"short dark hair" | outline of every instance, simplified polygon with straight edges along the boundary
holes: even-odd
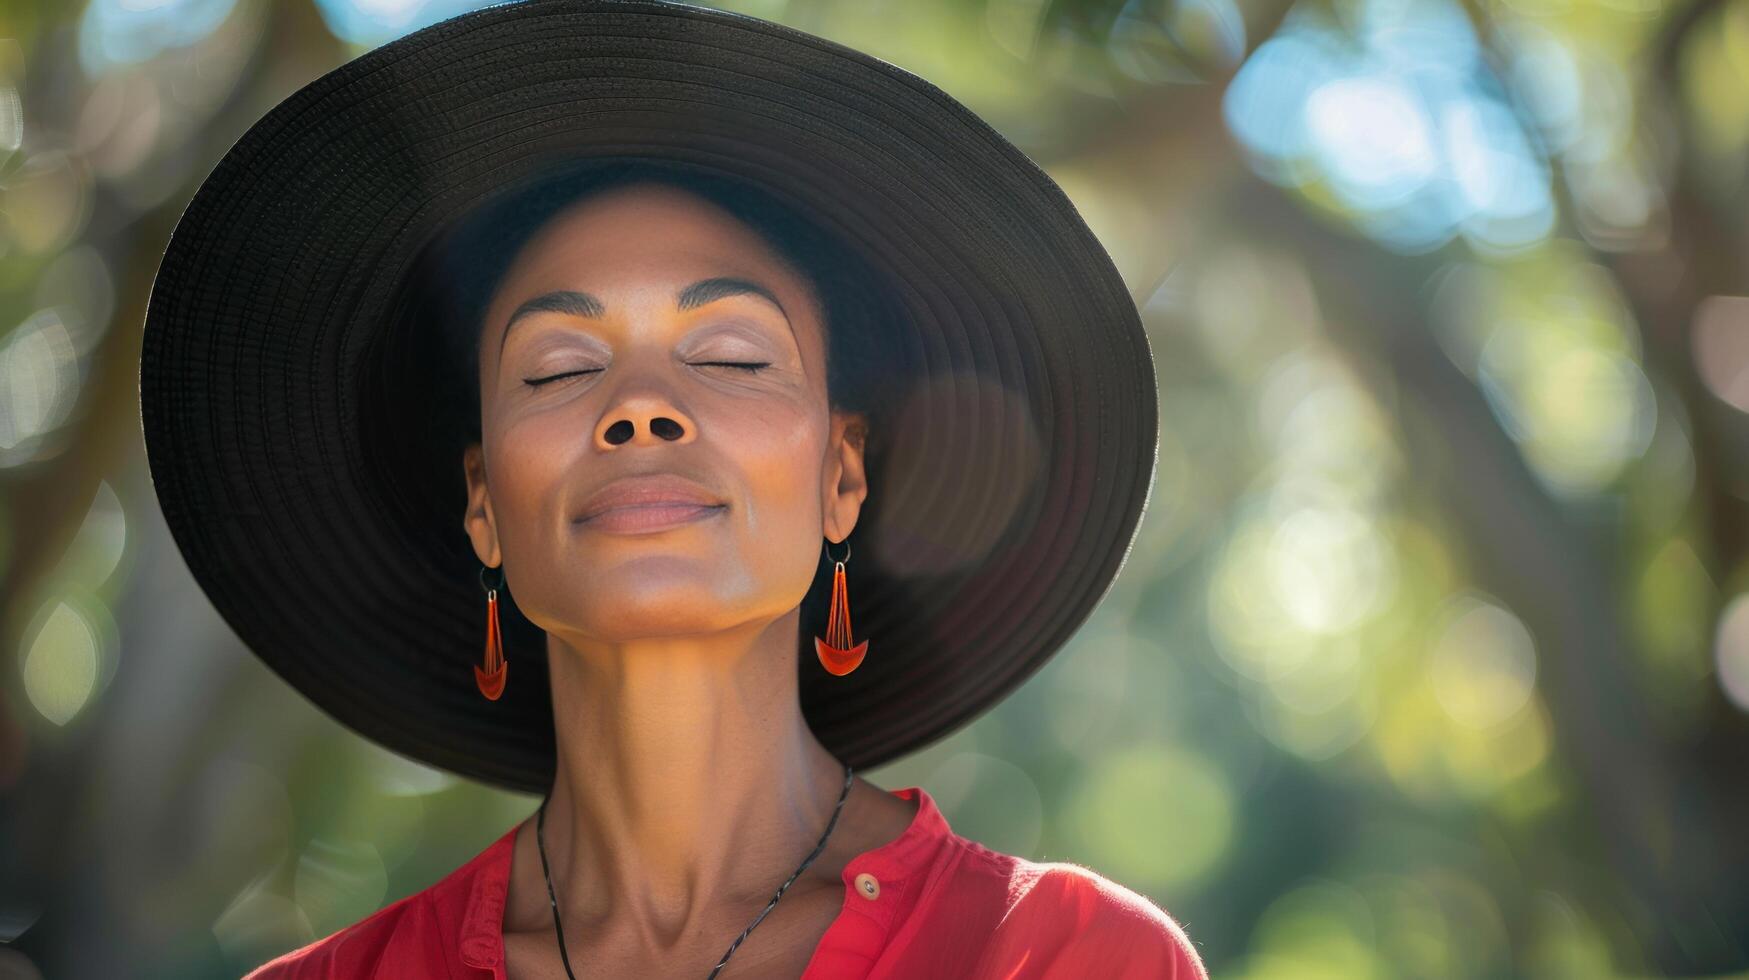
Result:
[[[467,393],[467,410],[454,421],[476,442],[480,437],[479,358],[486,306],[520,248],[560,210],[614,188],[650,181],[689,191],[718,206],[747,225],[808,283],[820,305],[826,353],[828,402],[832,409],[865,412],[873,430],[878,403],[873,396],[881,377],[882,334],[894,336],[879,320],[891,314],[891,301],[883,301],[880,277],[846,243],[758,184],[722,172],[669,160],[611,157],[569,163],[506,191],[469,210],[431,243],[412,278],[429,297],[426,309],[438,322],[452,381]]]

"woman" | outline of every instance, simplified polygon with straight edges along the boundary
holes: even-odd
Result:
[[[403,38],[319,79],[257,124],[214,171],[180,222],[153,290],[142,369],[142,407],[155,487],[195,576],[252,650],[346,724],[400,752],[495,784],[545,794],[537,810],[440,882],[252,972],[250,977],[1204,977],[1202,963],[1180,925],[1144,897],[1084,867],[1004,855],[954,833],[922,787],[885,791],[853,773],[933,741],[999,700],[1061,646],[1115,576],[1145,503],[1156,429],[1147,343],[1117,274],[1053,184],[955,102],[888,65],[767,22],[675,3],[550,1],[490,7]],[[484,591],[484,654],[477,598],[458,619],[457,580]]]

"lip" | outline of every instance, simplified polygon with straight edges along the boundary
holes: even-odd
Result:
[[[580,527],[602,532],[631,534],[652,532],[702,520],[725,513],[722,505],[710,506],[691,504],[660,504],[644,506],[627,506],[611,508],[579,523]]]
[[[583,502],[575,523],[592,529],[622,533],[653,531],[701,520],[723,513],[727,504],[699,484],[674,474],[663,473],[628,477],[613,481],[598,490]]]

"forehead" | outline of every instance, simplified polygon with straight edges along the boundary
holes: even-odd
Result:
[[[588,277],[598,287],[606,290],[632,276],[663,278],[711,272],[758,272],[782,280],[771,285],[804,290],[806,285],[756,230],[719,205],[684,188],[644,181],[608,189],[565,207],[548,218],[523,245],[503,279],[501,291],[510,291],[532,279]]]

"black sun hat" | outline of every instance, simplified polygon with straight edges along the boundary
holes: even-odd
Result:
[[[406,35],[326,73],[279,104],[243,134],[199,187],[173,232],[148,300],[140,379],[143,431],[154,488],[192,574],[238,637],[279,675],[340,722],[399,754],[507,789],[542,794],[554,776],[555,744],[544,634],[503,598],[504,656],[519,667],[501,700],[486,700],[475,685],[487,615],[477,560],[461,527],[467,494],[449,406],[466,398],[422,351],[439,348],[427,318],[407,315],[408,291],[433,243],[506,192],[584,161],[651,159],[754,184],[822,227],[879,282],[882,310],[827,329],[856,331],[860,349],[882,352],[875,424],[866,453],[869,490],[846,570],[857,638],[872,641],[856,672],[835,677],[816,661],[811,636],[823,634],[832,567],[825,550],[804,611],[797,661],[804,718],[840,761],[865,769],[917,750],[967,723],[1038,671],[1098,606],[1127,556],[1151,489],[1159,426],[1154,365],[1136,306],[1109,257],[1058,186],[1017,148],[937,86],[873,56],[755,17],[663,0],[523,0],[478,9]]]

